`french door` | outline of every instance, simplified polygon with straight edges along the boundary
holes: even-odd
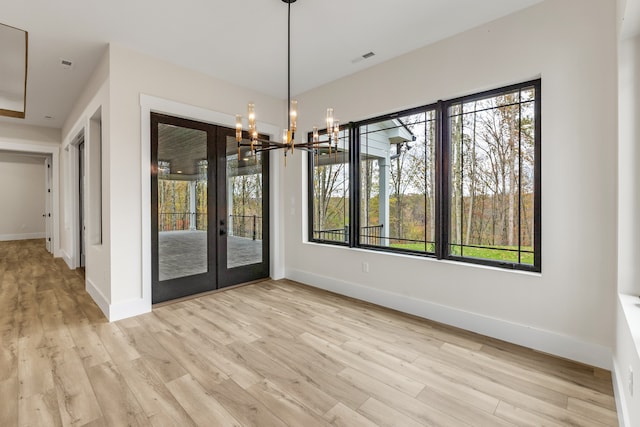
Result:
[[[268,155],[252,154],[244,150],[238,151],[234,129],[160,114],[151,113],[151,140],[152,166],[151,170],[152,278],[152,302],[156,303],[217,289],[269,276]]]

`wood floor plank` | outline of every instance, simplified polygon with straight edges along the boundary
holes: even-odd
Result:
[[[102,417],[101,410],[86,372],[82,367],[82,362],[75,348],[64,349],[56,348],[50,350],[49,357],[52,363],[52,373],[59,410],[64,425],[81,425]]]
[[[262,377],[255,372],[251,367],[244,365],[236,359],[236,355],[224,345],[217,340],[217,337],[211,337],[207,335],[207,329],[191,328],[183,328],[181,329],[174,329],[173,333],[180,337],[188,348],[193,348],[196,355],[203,359],[202,362],[211,365],[211,369],[215,369],[228,377],[244,388],[248,388],[262,380]]]
[[[141,357],[130,340],[115,323],[101,323],[95,325],[96,329],[96,332],[100,339],[102,344],[109,355],[110,359],[117,365],[125,365],[132,361]]]
[[[295,371],[300,378],[304,378],[326,394],[355,410],[369,398],[368,394],[363,392],[337,375],[346,366],[333,361],[324,354],[319,353],[310,347],[304,346],[299,343],[292,343],[284,341],[275,341],[271,339],[258,341],[254,343],[281,363],[286,363],[289,368]]]
[[[86,427],[203,425],[276,427],[349,426],[531,426],[549,425],[597,427],[618,425],[611,376],[608,371],[539,353],[522,347],[287,280],[270,280],[157,307],[145,315],[109,323],[85,290],[84,275],[47,253],[42,240],[0,243],[0,427],[82,425]]]
[[[75,346],[81,359],[86,367],[90,367],[111,361],[111,358],[96,330],[96,326],[82,322],[71,324],[68,328]]]
[[[420,427],[423,425],[417,421],[396,410],[392,407],[381,402],[374,398],[370,398],[358,408],[357,412],[365,416],[369,420],[373,421],[375,425],[389,427]]]
[[[105,362],[101,364],[93,366],[88,369],[88,375],[103,415],[102,421],[106,425],[116,425],[120,424],[130,426],[149,426],[151,425],[142,408],[133,394],[122,375],[114,365],[110,362]]]
[[[472,352],[449,343],[445,343],[440,350],[448,362],[463,366],[467,371],[490,379],[494,382],[502,385],[511,390],[521,392],[560,407],[567,407],[568,396],[564,393],[554,390],[535,381],[531,376],[525,375],[521,375],[512,370],[508,371],[494,364],[479,362]]]
[[[189,374],[168,383],[167,387],[186,412],[190,414],[197,426],[205,426],[207,425],[216,426],[241,427],[243,425],[235,418],[215,399]]]
[[[59,409],[59,404],[57,399],[55,390],[51,389],[43,393],[36,394],[20,399],[18,403],[18,408],[19,414],[18,419],[20,427],[31,426],[29,427],[50,426],[55,427],[64,426]]]
[[[211,360],[209,356],[198,350],[190,343],[180,339],[179,335],[166,331],[160,331],[153,335],[158,342],[173,358],[181,366],[189,373],[193,376],[203,381],[215,383],[219,383],[230,378]]]
[[[299,401],[292,395],[279,387],[271,381],[265,379],[246,390],[266,407],[276,416],[290,426],[321,427],[326,425],[326,421],[315,411],[309,405]]]
[[[12,402],[17,402],[19,390],[18,383],[18,375],[14,375],[1,381],[0,382],[0,396],[2,396],[2,401],[0,404],[0,426],[13,426],[18,424],[18,407]]]
[[[611,425],[617,422],[616,412],[612,410],[604,408],[594,404],[593,403],[570,397],[569,400],[567,409],[571,412],[582,415],[588,418],[602,423],[606,425]]]
[[[500,417],[513,423],[518,426],[527,427],[562,427],[563,424],[546,418],[505,402],[500,402],[496,411],[496,416]]]
[[[44,335],[38,335],[23,337],[18,340],[18,355],[19,397],[23,398],[42,393],[48,390],[53,389],[54,385],[51,361],[49,357],[49,349],[40,344]]]
[[[378,364],[367,359],[367,355],[353,353],[311,334],[305,333],[301,337],[303,340],[311,345],[315,345],[318,350],[326,353],[333,358],[347,366],[355,366],[364,372],[375,373],[376,377],[392,387],[415,398],[425,385],[418,381],[414,380],[400,372],[391,370],[387,366]]]
[[[492,413],[485,412],[472,405],[468,404],[465,400],[440,392],[434,388],[426,386],[417,397],[417,400],[421,401],[430,406],[437,408],[459,420],[475,427],[515,427],[515,424],[503,420],[497,417]]]
[[[121,328],[123,328],[123,332],[129,337],[132,345],[148,364],[165,383],[180,377],[184,376],[187,372],[166,350],[147,329],[142,326],[132,325],[127,327],[124,323],[120,323]]]
[[[615,400],[612,395],[603,393],[568,381],[562,378],[543,371],[533,369],[508,361],[491,356],[483,352],[474,352],[455,346],[448,345],[441,348],[446,352],[462,355],[468,360],[472,360],[481,367],[490,366],[521,380],[531,382],[565,395],[570,398],[573,397],[596,404],[604,408],[616,411]]]
[[[338,403],[329,411],[325,415],[325,417],[331,425],[338,427],[376,427],[376,424],[364,416],[353,410],[341,403]]]
[[[0,382],[4,381],[17,376],[18,368],[18,332],[17,328],[11,328],[9,325],[8,329],[0,330],[0,366],[4,368],[0,372]]]
[[[228,346],[239,358],[252,367],[264,378],[268,378],[279,387],[289,393],[295,398],[309,405],[312,409],[320,414],[323,414],[337,403],[336,399],[330,396],[310,382],[306,378],[302,378],[292,370],[286,366],[275,361],[274,359],[263,353],[256,347],[241,342],[237,342]]]
[[[164,383],[155,372],[145,363],[145,359],[140,358],[119,367],[122,376],[153,425],[161,423],[165,423],[169,425],[192,426],[196,425],[192,418],[179,403]]]
[[[416,421],[422,423],[426,426],[456,426],[454,425],[466,426],[471,425],[457,419],[453,416],[409,396],[399,391],[376,378],[352,368],[347,368],[339,375],[351,382],[359,388],[369,393],[378,400],[397,410]]]
[[[220,384],[213,386],[202,384],[209,394],[219,402],[236,419],[244,426],[277,427],[283,427],[287,425],[281,419],[277,417],[265,406],[248,392],[237,384],[232,380],[227,380]]]
[[[498,398],[503,402],[508,403],[513,407],[531,414],[535,414],[559,424],[574,425],[593,425],[587,418],[569,411],[564,407],[560,407],[536,397],[496,382],[489,376],[473,372],[451,360],[437,360],[433,358],[421,357],[415,362],[419,366],[431,369],[443,376],[450,379],[484,391],[488,394]]]

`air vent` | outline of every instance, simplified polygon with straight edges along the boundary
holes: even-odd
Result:
[[[372,57],[376,54],[375,53],[370,51],[370,52],[364,54],[351,60],[352,63],[357,63],[365,59],[367,59]]]
[[[63,69],[70,69],[73,67],[73,63],[71,60],[60,58],[60,64]]]

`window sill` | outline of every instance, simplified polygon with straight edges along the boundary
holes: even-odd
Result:
[[[632,336],[638,356],[640,357],[640,299],[638,296],[625,294],[619,294],[619,298],[625,317],[627,324]]]

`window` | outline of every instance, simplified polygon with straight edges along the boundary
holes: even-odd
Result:
[[[338,149],[330,153],[328,148],[309,158],[310,240],[376,250],[413,253],[437,258],[541,272],[540,168],[540,79],[350,124],[342,131]]]
[[[360,225],[359,244],[402,250],[435,253],[435,140],[436,110],[422,110],[401,116],[373,121],[359,126],[360,192]]]
[[[449,170],[448,200],[449,224],[448,254],[452,257],[483,259],[529,266],[534,266],[534,213],[536,118],[535,110],[536,90],[534,86],[524,86],[492,94],[460,99],[446,104],[448,126]]]
[[[318,151],[316,155],[310,155],[312,164],[312,175],[309,181],[311,200],[310,219],[312,239],[318,241],[325,241],[346,244],[350,243],[350,162],[349,137],[351,131],[347,128],[340,131],[337,147],[327,147]],[[320,136],[320,142],[327,141],[326,133]]]

